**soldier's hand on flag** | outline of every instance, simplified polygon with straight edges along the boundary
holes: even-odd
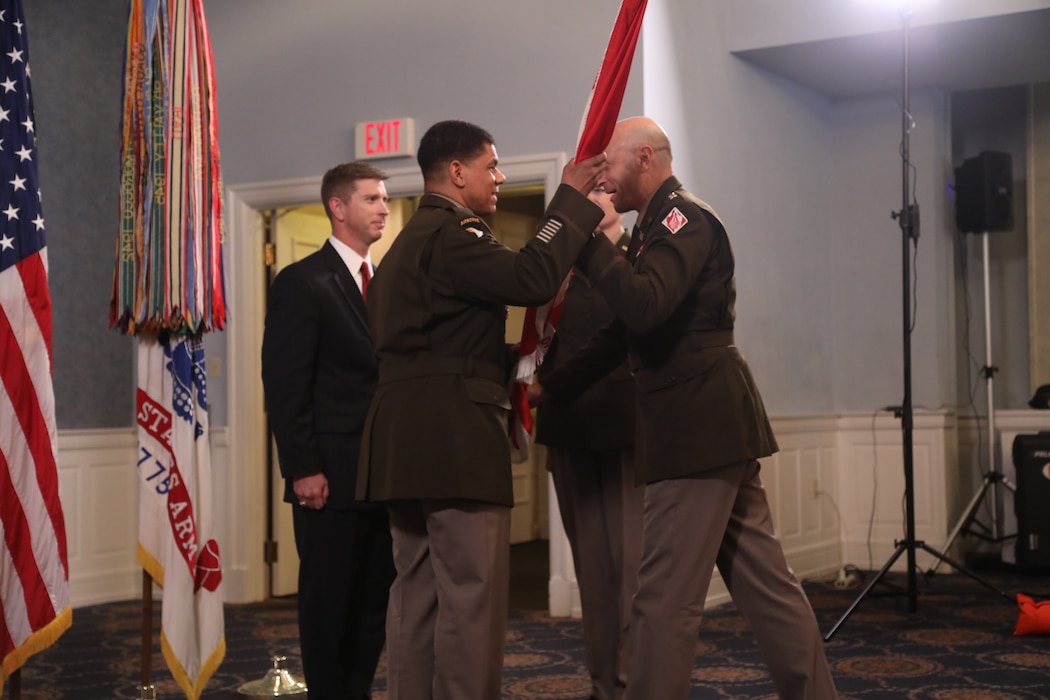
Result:
[[[579,162],[570,161],[563,170],[561,182],[574,188],[585,196],[591,192],[605,172],[607,161],[607,155],[603,152]]]
[[[530,407],[536,407],[544,400],[546,396],[543,388],[541,384],[536,382],[526,387],[526,397]]]

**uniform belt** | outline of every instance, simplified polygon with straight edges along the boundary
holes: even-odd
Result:
[[[675,355],[679,357],[693,351],[717,347],[726,347],[734,345],[734,332],[730,330],[710,330],[706,331],[692,331],[687,333],[675,351]],[[643,370],[649,366],[642,358],[631,357],[631,370],[636,373]],[[669,361],[674,362],[673,357]]]
[[[466,377],[476,377],[486,379],[502,385],[506,383],[507,372],[494,363],[477,361],[472,358],[420,358],[405,364],[399,364],[392,367],[380,365],[378,384],[385,384],[415,378],[448,375],[462,375]]]

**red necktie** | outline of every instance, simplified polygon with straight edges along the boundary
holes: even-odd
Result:
[[[363,261],[360,268],[361,278],[361,291],[363,300],[367,300],[367,289],[369,281],[371,277],[371,267],[367,261]]]

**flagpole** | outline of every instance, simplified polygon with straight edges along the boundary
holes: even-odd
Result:
[[[138,559],[143,568],[140,700],[157,697],[152,681],[154,582],[165,590],[159,614],[159,647],[175,682],[188,698],[198,698],[225,655],[219,547],[212,534],[210,453],[202,333],[224,328],[226,314],[223,291],[221,231],[222,211],[214,69],[201,0],[130,0],[125,58],[121,155],[122,173],[120,235],[109,326],[138,337],[137,439],[150,468],[140,469]]]
[[[148,571],[143,567],[142,572],[142,638],[141,661],[141,686],[140,699],[145,696],[146,691],[151,685],[152,633],[152,621],[153,617],[152,604],[152,579]]]

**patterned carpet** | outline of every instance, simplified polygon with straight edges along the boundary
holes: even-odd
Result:
[[[1019,609],[1013,604],[962,575],[941,573],[931,578],[919,575],[918,612],[908,613],[903,577],[891,576],[874,588],[826,645],[842,699],[1031,700],[1050,697],[1050,637],[1012,636]],[[72,626],[52,649],[31,658],[23,672],[21,697],[26,700],[137,698],[141,632],[140,603],[133,601],[77,608]],[[589,689],[582,666],[582,647],[579,621],[550,618],[538,611],[517,609],[510,622],[505,661],[503,699],[585,700]],[[277,600],[259,604],[226,606],[227,656],[202,697],[206,700],[236,700],[240,685],[263,678],[274,654],[288,655],[288,669],[300,680],[294,600]],[[776,697],[749,630],[731,603],[708,612],[700,634],[690,700]],[[808,582],[806,587],[825,634],[838,621],[862,589],[838,590],[828,583]],[[1038,600],[1050,599],[1050,575],[1023,577],[1009,572],[979,574],[1005,593],[1023,592]],[[153,676],[159,699],[183,697],[171,679],[158,651],[154,653]],[[386,700],[384,670],[381,664],[374,698]]]

